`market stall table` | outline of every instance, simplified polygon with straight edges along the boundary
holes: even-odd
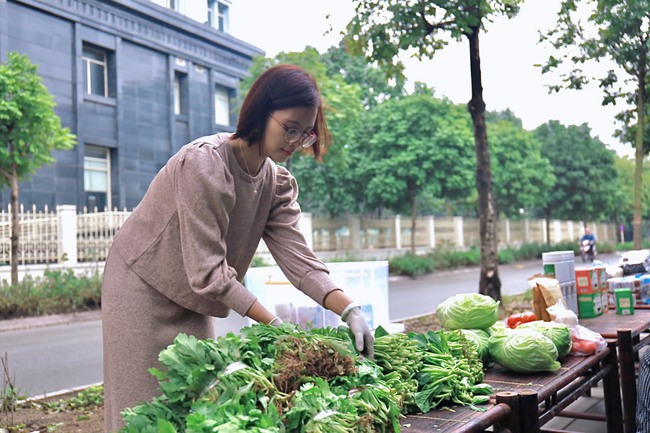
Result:
[[[473,433],[483,432],[488,426],[494,426],[495,433],[507,429],[513,433],[533,433],[541,431],[541,426],[555,416],[560,415],[565,408],[587,392],[602,379],[605,397],[605,417],[608,433],[621,433],[623,424],[618,373],[616,366],[616,356],[613,345],[594,355],[586,357],[577,357],[567,356],[561,361],[562,367],[559,371],[530,374],[520,374],[509,371],[498,365],[488,368],[483,382],[493,385],[494,393],[485,412],[477,412],[467,407],[455,406],[449,409],[439,408],[424,414],[408,416],[401,424],[406,427],[403,431],[410,433],[440,432]],[[582,414],[572,414],[574,418]]]
[[[650,336],[640,337],[650,330],[650,309],[635,309],[634,314],[626,315],[617,314],[611,310],[600,316],[593,318],[579,320],[580,324],[598,333],[608,340],[616,343],[618,350],[618,361],[620,376],[625,428],[625,433],[634,433],[636,429],[636,374],[635,361],[638,357],[638,351],[644,346],[650,343]]]
[[[443,408],[435,409],[425,414],[416,414],[407,416],[401,423],[403,433],[426,433],[430,432],[441,433],[479,433],[505,419],[511,415],[512,411],[511,407],[504,403],[497,403],[493,401],[480,407],[487,409],[483,412],[479,412],[466,406],[454,406],[450,408]]]

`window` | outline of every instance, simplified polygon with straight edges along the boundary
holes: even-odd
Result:
[[[218,0],[208,0],[208,24],[216,29],[225,33],[229,33],[229,6],[226,2]]]
[[[174,75],[174,114],[179,115],[184,115],[188,113],[188,81],[187,74],[182,72],[176,71]]]
[[[92,96],[97,96],[103,98],[116,96],[116,82],[115,55],[114,51],[89,44],[85,42],[82,47],[82,69],[81,73],[84,87],[84,94]]]
[[[108,87],[108,56],[106,51],[101,49],[92,47],[84,44],[82,57],[83,63],[83,74],[84,86],[86,94],[107,97],[109,96]]]
[[[185,7],[185,5],[183,0],[167,0],[166,3],[166,7],[180,13],[184,13],[185,11],[184,5]]]
[[[230,104],[229,89],[225,87],[218,85],[215,88],[215,120],[217,124],[222,125],[230,125]]]
[[[90,145],[86,145],[84,151],[84,189],[86,197],[86,205],[90,211],[95,208],[102,210],[105,208],[111,209],[110,178],[110,158],[109,149]]]

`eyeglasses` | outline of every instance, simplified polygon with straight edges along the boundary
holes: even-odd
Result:
[[[308,133],[304,133],[298,129],[294,128],[290,128],[285,125],[276,118],[274,117],[272,113],[269,113],[270,117],[272,118],[285,130],[284,139],[287,144],[294,144],[300,142],[301,148],[309,148],[316,142],[318,138],[316,134],[313,130]]]

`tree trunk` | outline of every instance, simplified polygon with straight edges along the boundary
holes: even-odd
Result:
[[[470,50],[470,58],[472,97],[468,105],[468,109],[472,118],[474,132],[476,156],[476,180],[478,195],[481,248],[481,264],[479,288],[479,293],[489,296],[498,301],[501,299],[501,283],[498,271],[497,217],[493,203],[493,189],[490,165],[489,148],[485,120],[485,104],[483,97],[482,79],[480,65],[479,34],[480,27],[476,25],[468,35]]]
[[[11,211],[11,235],[10,239],[11,245],[10,274],[11,272],[11,285],[18,285],[18,255],[19,233],[19,208],[18,201],[19,192],[17,166],[13,163],[11,178],[11,195],[10,199]]]
[[[633,243],[634,249],[638,250],[642,248],[642,179],[644,152],[644,145],[643,147],[644,135],[645,105],[645,96],[646,50],[644,45],[640,54],[637,99],[636,109],[637,113],[637,127],[635,141],[635,164],[634,187],[634,205],[633,228]]]

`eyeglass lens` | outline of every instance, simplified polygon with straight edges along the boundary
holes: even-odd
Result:
[[[297,129],[293,128],[289,128],[273,116],[273,114],[270,114],[270,117],[274,119],[280,126],[285,129],[284,140],[290,144],[294,144],[299,141],[302,148],[306,148],[310,147],[317,141],[317,137],[314,131],[312,131],[308,134],[305,134],[301,131]]]

